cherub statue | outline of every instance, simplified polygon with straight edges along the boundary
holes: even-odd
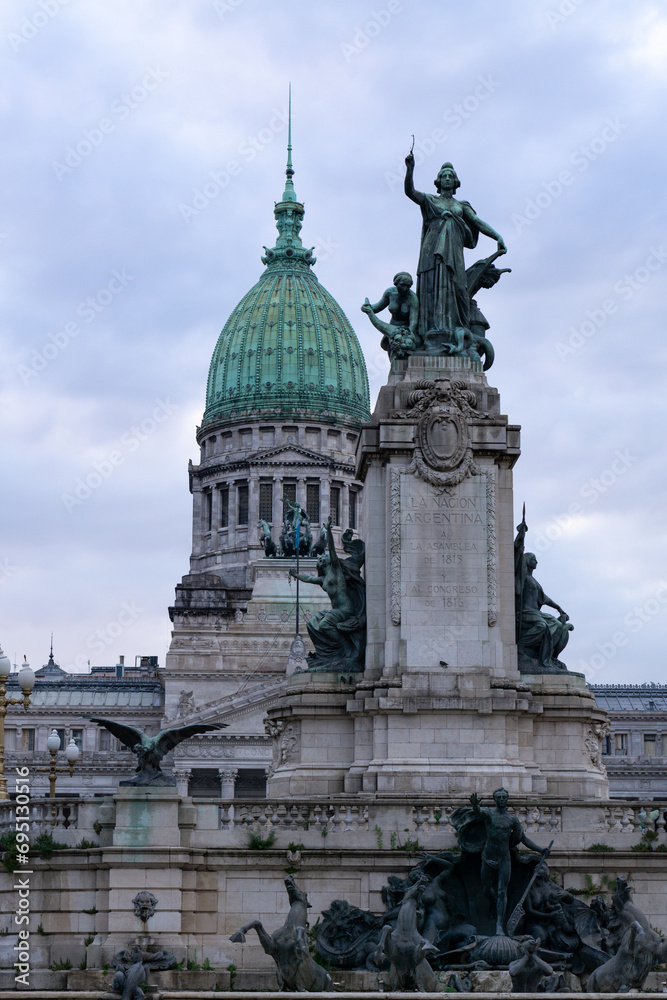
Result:
[[[379,301],[373,305],[367,297],[361,308],[368,316],[372,323],[383,335],[381,347],[389,353],[390,359],[407,357],[419,347],[419,337],[417,332],[419,313],[419,302],[417,296],[411,289],[413,282],[412,276],[406,272],[398,272],[393,278],[393,287],[386,289]],[[375,314],[386,308],[390,309],[391,321],[387,323],[377,318]]]

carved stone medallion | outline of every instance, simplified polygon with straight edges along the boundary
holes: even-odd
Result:
[[[459,467],[465,456],[470,444],[468,428],[459,410],[448,406],[442,406],[424,414],[418,424],[417,433],[419,444],[425,461],[431,468],[441,471],[450,471]]]

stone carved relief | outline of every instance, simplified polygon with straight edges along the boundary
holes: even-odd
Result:
[[[472,447],[466,417],[478,416],[476,395],[462,379],[420,380],[407,398],[407,411],[394,411],[389,415],[394,419],[419,417],[414,454],[409,471],[413,472],[431,485],[445,487],[458,485],[466,476],[476,474],[478,470],[473,462]]]
[[[431,411],[423,415],[417,427],[417,436],[422,453],[428,465],[436,470],[447,471],[458,468],[470,446],[468,428],[459,411],[449,407],[438,407],[435,411]]]
[[[218,636],[196,637],[188,635],[176,637],[172,640],[170,649],[186,651],[203,648],[209,648],[216,651],[225,652],[242,652],[249,651],[254,652],[260,649],[269,650],[289,650],[291,641],[290,637],[282,639],[277,638],[260,640],[256,639],[225,638]],[[310,613],[304,611],[304,617]]]
[[[584,742],[585,748],[589,758],[594,767],[603,774],[607,773],[604,763],[602,761],[602,741],[609,735],[610,729],[608,720],[601,723],[593,723],[587,732]]]
[[[488,626],[496,625],[498,611],[497,606],[498,596],[497,573],[497,546],[496,523],[496,487],[495,470],[491,469],[479,470],[486,478],[487,565],[487,588]]]
[[[290,763],[297,756],[299,740],[295,726],[292,722],[287,724],[282,720],[273,720],[265,719],[264,724],[266,733],[273,738],[273,755],[271,764],[266,775],[270,778],[280,766]]]
[[[183,718],[195,712],[195,704],[193,691],[186,692],[184,689],[181,689],[179,699],[177,706],[176,715],[177,719]]]
[[[390,487],[390,613],[392,624],[399,626],[401,621],[401,525],[400,521],[401,485],[400,475],[408,471],[406,467],[397,468],[393,466],[391,470]]]
[[[228,624],[229,616],[216,613],[211,613],[179,608],[174,610],[174,617],[173,621],[176,628],[181,627],[190,628],[194,626],[208,627],[210,629],[218,629],[225,630]]]
[[[298,738],[295,725],[290,723],[285,728],[279,742],[279,748],[280,764],[286,764],[291,762],[297,757],[299,740]]]
[[[133,898],[132,902],[135,914],[141,921],[145,923],[154,916],[156,907],[159,901],[150,891],[141,891]]]
[[[187,760],[213,760],[235,758],[242,757],[256,759],[264,759],[267,755],[266,750],[261,746],[248,747],[240,746],[217,747],[195,746],[188,749],[187,756]]]
[[[222,782],[230,784],[234,783],[238,775],[238,769],[234,768],[218,768],[218,775]]]

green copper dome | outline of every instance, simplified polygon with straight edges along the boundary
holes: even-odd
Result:
[[[364,422],[370,419],[369,391],[366,367],[359,343],[350,323],[341,307],[319,282],[311,269],[315,261],[312,251],[304,248],[299,236],[304,212],[303,205],[297,201],[292,182],[291,142],[288,146],[287,182],[282,199],[274,210],[279,237],[274,248],[268,249],[262,259],[266,269],[255,286],[247,293],[232,312],[221,333],[214,351],[208,376],[206,404],[202,428],[254,412],[296,416],[305,414]]]

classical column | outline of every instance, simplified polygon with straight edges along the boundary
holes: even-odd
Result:
[[[212,548],[218,549],[217,536],[217,531],[220,521],[220,493],[218,484],[216,483],[211,488],[212,498],[211,515],[211,528]]]
[[[325,525],[330,512],[330,492],[331,482],[329,476],[320,478],[320,523]]]
[[[259,517],[259,479],[256,474],[248,477],[249,496],[248,497],[248,525],[249,533],[248,538],[249,542],[252,547],[258,547],[257,538],[257,533],[254,529],[257,524]]]
[[[285,506],[283,503],[283,476],[281,470],[274,478],[273,513],[273,536],[277,544],[279,543],[279,538],[284,519]]]
[[[175,768],[173,773],[176,779],[178,794],[184,797],[188,797],[189,787],[189,783],[192,773],[192,769],[184,768]]]
[[[193,556],[200,555],[203,551],[203,538],[204,526],[202,522],[202,495],[200,483],[195,477],[192,477],[193,515]]]
[[[234,791],[235,781],[238,774],[238,769],[232,768],[221,768],[217,770],[221,783],[221,798],[228,798],[230,799],[234,797]]]

